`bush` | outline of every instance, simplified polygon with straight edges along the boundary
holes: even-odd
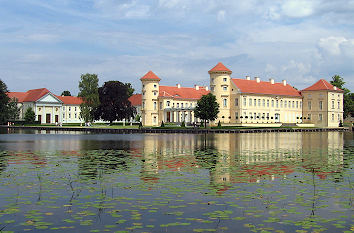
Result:
[[[339,126],[339,127],[343,127],[343,124],[341,120],[340,119]]]
[[[165,127],[165,125],[163,121],[162,120],[160,128],[161,127]]]
[[[139,129],[142,128],[142,122],[139,122]]]
[[[35,119],[35,113],[30,106],[26,111],[25,114],[24,118],[26,122],[33,123],[34,123]]]
[[[217,127],[220,128],[221,128],[221,122],[219,120]]]
[[[185,122],[183,121],[181,125],[182,128],[185,128]]]

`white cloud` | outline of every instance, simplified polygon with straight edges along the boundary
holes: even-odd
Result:
[[[354,46],[354,39],[347,39],[343,37],[339,37],[331,36],[332,37],[322,38],[320,39],[318,44],[320,48],[329,53],[332,55],[341,55],[343,51],[344,52],[347,54],[352,55],[353,50]],[[352,52],[350,52],[348,54],[348,50]]]
[[[150,17],[150,5],[142,3],[136,0],[126,0],[122,1],[110,0],[94,0],[94,7],[102,12],[104,18],[105,17],[113,18],[117,19],[122,18],[133,19],[138,18],[138,19]]]
[[[226,14],[224,10],[219,10],[217,14],[217,20],[220,21],[224,21],[225,20],[225,16]]]
[[[289,0],[284,2],[281,8],[284,15],[294,18],[300,18],[309,16],[313,14],[315,5],[314,1],[302,0]]]

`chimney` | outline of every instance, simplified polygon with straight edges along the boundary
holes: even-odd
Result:
[[[271,84],[274,84],[274,79],[272,78],[270,78],[269,81]]]
[[[194,85],[196,90],[199,90],[199,86],[198,85]]]
[[[250,80],[250,76],[246,76],[246,80]]]
[[[337,90],[337,87],[335,86],[332,87],[334,88],[332,89]]]
[[[255,79],[257,83],[260,83],[260,78],[258,77],[253,78]]]
[[[286,80],[282,80],[283,85],[286,86],[287,84]]]
[[[207,85],[205,88],[206,91],[209,91],[209,87]]]
[[[176,88],[181,88],[181,85],[179,84],[175,85],[178,87]]]

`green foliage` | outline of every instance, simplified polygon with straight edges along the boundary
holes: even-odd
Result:
[[[181,127],[184,128],[185,128],[185,124],[184,120],[181,124]]]
[[[17,105],[18,105],[18,102],[16,98],[14,98],[10,100],[8,104],[8,119],[13,120],[15,120],[19,118],[20,110]]]
[[[129,98],[130,97],[132,96],[135,90],[132,86],[131,83],[124,83],[124,84],[127,88]]]
[[[8,118],[9,111],[8,104],[10,102],[10,98],[7,95],[8,90],[6,85],[0,78],[0,124],[4,124],[7,122]]]
[[[161,127],[165,127],[165,125],[163,121],[162,120],[160,128]]]
[[[116,120],[120,120],[127,119],[130,117],[134,116],[135,112],[136,112],[135,107],[133,107],[128,99],[129,97],[130,91],[127,85],[118,81],[107,81],[103,86],[98,89],[99,96],[99,100],[100,104],[98,106],[95,111],[95,119],[101,119],[109,121],[111,123]]]
[[[140,122],[140,119],[141,117],[138,113],[135,117],[135,121]]]
[[[212,121],[216,119],[219,112],[219,105],[216,101],[216,97],[212,94],[210,93],[207,95],[202,96],[202,98],[198,100],[197,105],[194,111],[196,117],[197,117],[204,121],[206,128],[206,121],[208,120]]]
[[[354,116],[354,93],[351,93],[350,90],[344,87],[345,82],[342,77],[339,76],[339,75],[335,75],[332,77],[332,81],[330,81],[331,84],[343,90],[344,91],[343,96],[344,101],[343,105],[343,109],[344,113],[343,114],[344,118],[351,115],[352,116]]]
[[[30,108],[26,108],[28,109],[26,110],[24,118],[26,122],[31,123],[33,123],[35,120],[35,113],[31,107],[28,107]]]
[[[221,122],[219,120],[217,127],[218,125],[218,128],[221,128]]]
[[[71,96],[71,95],[70,91],[66,90],[62,92],[61,95],[62,96]]]
[[[82,98],[84,102],[80,105],[81,111],[80,115],[84,120],[85,122],[89,122],[93,121],[94,117],[94,112],[98,105],[99,105],[98,84],[99,79],[98,78],[96,74],[87,74],[89,73],[81,75],[81,80],[79,83],[79,94],[78,96]]]

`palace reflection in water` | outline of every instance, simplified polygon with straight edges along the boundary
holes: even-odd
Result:
[[[59,151],[64,155],[77,156],[79,174],[94,178],[101,172],[112,172],[116,170],[133,168],[135,158],[140,160],[141,180],[154,183],[159,182],[159,174],[163,171],[170,171],[187,172],[194,169],[205,169],[209,170],[211,184],[222,185],[241,182],[259,182],[263,180],[273,180],[286,177],[300,167],[306,172],[313,173],[322,180],[333,174],[342,172],[344,163],[343,156],[344,132],[312,132],[229,134],[209,134],[205,135],[185,134],[135,134],[123,135],[105,134],[99,135],[70,133],[62,134],[44,131],[39,131],[35,134],[25,134],[18,132],[3,134],[0,143],[0,149],[16,156],[11,156],[7,162],[2,156],[0,169],[5,170],[8,163],[19,163],[22,159],[29,160],[38,165],[46,163],[46,155],[37,155],[41,151]]]

